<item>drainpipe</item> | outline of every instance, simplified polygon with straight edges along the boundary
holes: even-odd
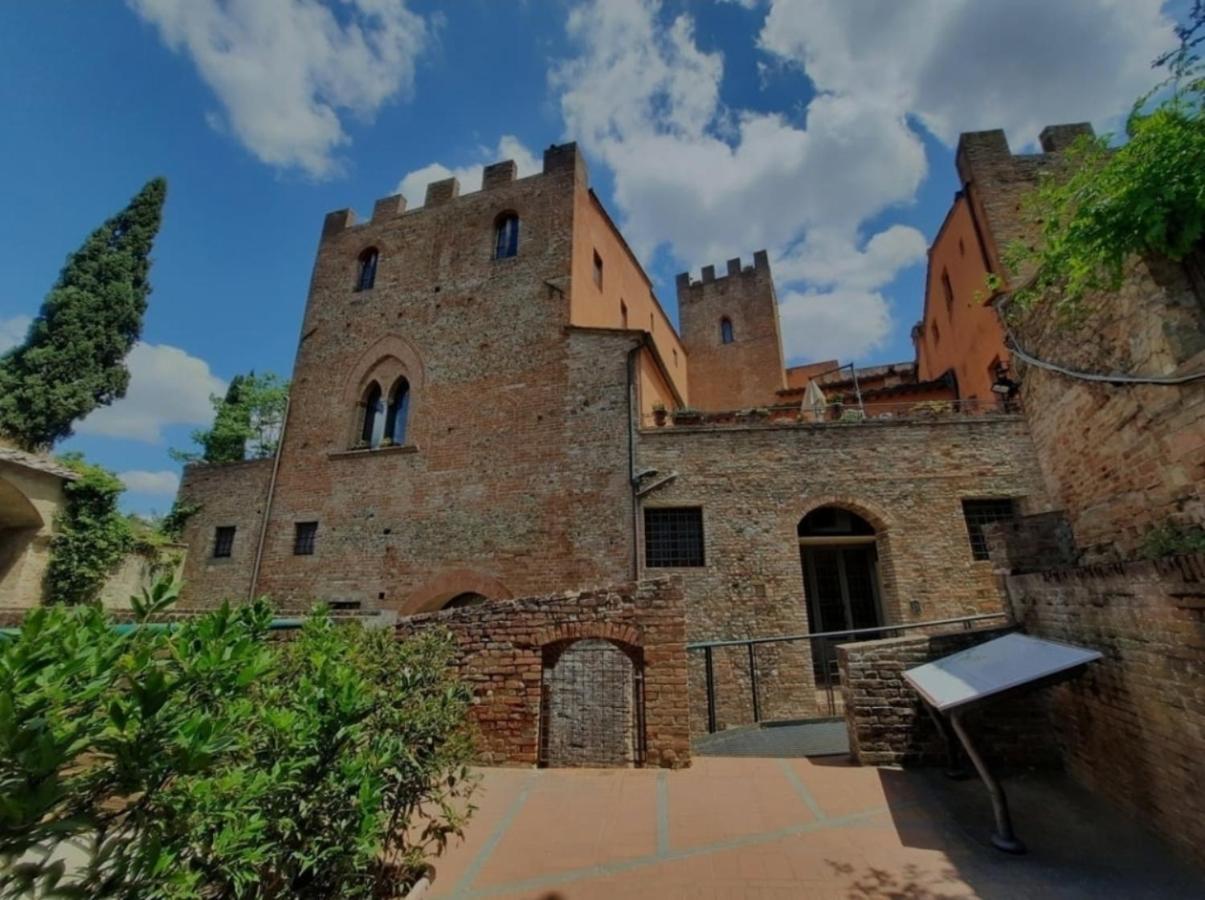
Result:
[[[638,516],[639,506],[638,481],[636,477],[636,425],[634,416],[636,411],[635,395],[636,387],[636,358],[643,345],[643,341],[633,346],[627,354],[627,393],[629,464],[629,482],[632,494],[631,538],[632,542],[632,579],[635,583],[639,578]]]
[[[286,402],[277,449],[274,459],[270,481],[257,547],[253,570],[250,581],[247,601],[254,600],[261,564],[276,482],[287,429],[287,425],[291,406],[291,397],[286,396]]]

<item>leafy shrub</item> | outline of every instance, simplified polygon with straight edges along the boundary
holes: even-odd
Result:
[[[237,610],[228,606],[187,622],[122,630],[95,607],[43,607],[30,612],[17,636],[0,644],[0,870],[0,897],[26,896],[28,892],[87,897],[385,897],[415,878],[429,854],[439,852],[472,810],[464,804],[474,784],[465,767],[472,749],[464,723],[470,695],[449,673],[451,639],[438,632],[397,643],[391,631],[335,625],[324,611],[312,616],[294,642],[269,643],[271,610],[263,600]],[[175,589],[162,581],[135,604],[143,622],[163,612],[175,598]],[[82,862],[67,864],[66,842],[82,847]]]
[[[1205,553],[1205,528],[1198,526],[1183,526],[1172,523],[1166,523],[1149,530],[1144,537],[1140,547],[1140,552],[1143,557],[1153,559],[1175,555],[1195,553]]]
[[[80,454],[63,454],[59,460],[78,474],[78,479],[64,483],[65,503],[56,520],[56,533],[52,540],[50,558],[45,577],[46,595],[57,603],[84,603],[94,600],[108,577],[135,544],[135,537],[129,521],[118,511],[118,498],[125,486],[115,475],[101,467],[87,463]]]

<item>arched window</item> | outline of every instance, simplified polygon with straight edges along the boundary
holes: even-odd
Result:
[[[517,255],[519,232],[519,219],[516,214],[508,212],[501,215],[496,222],[495,258],[499,259],[512,257]]]
[[[364,417],[361,435],[361,442],[371,447],[378,447],[385,432],[385,409],[380,386],[374,381],[366,393],[364,404]]]
[[[377,248],[369,248],[362,252],[359,258],[359,264],[356,291],[370,290],[374,286],[379,254]]]
[[[385,418],[384,434],[396,445],[406,444],[406,438],[410,392],[409,382],[404,378],[400,378],[393,388]]]
[[[721,340],[723,344],[731,344],[734,340],[734,334],[731,320],[727,317],[723,317],[720,324]]]

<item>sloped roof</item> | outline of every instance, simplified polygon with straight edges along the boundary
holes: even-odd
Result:
[[[77,473],[48,456],[33,454],[13,448],[0,446],[0,463],[6,463],[52,475],[68,480],[75,480],[79,477]]]

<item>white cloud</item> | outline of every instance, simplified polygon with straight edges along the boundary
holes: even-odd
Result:
[[[162,427],[178,424],[208,425],[214,417],[209,395],[225,393],[226,384],[211,372],[207,363],[176,347],[139,342],[126,358],[131,378],[126,396],[89,414],[74,430],[79,434],[95,434],[154,443],[162,442]]]
[[[871,234],[866,223],[913,201],[928,169],[916,119],[949,142],[962,130],[1005,127],[1019,147],[1046,124],[1087,119],[1102,123],[1126,111],[1129,102],[1154,80],[1148,63],[1172,38],[1156,0],[881,0],[873,5],[833,0],[774,0],[759,41],[778,65],[801,65],[817,89],[805,110],[790,114],[729,108],[722,101],[723,55],[700,49],[689,14],[666,18],[658,0],[592,0],[572,8],[567,28],[574,54],[553,67],[550,76],[569,134],[612,171],[624,234],[645,259],[665,244],[681,267],[693,269],[761,248],[769,249],[780,290],[787,355],[860,356],[883,344],[891,324],[890,308],[879,289],[924,258],[924,235],[897,224]]]
[[[334,5],[318,0],[126,0],[141,17],[157,26],[166,45],[189,56],[224,108],[224,116],[210,115],[211,124],[227,129],[263,162],[282,168],[297,168],[314,177],[326,177],[338,172],[337,148],[350,142],[341,119],[345,113],[367,121],[393,96],[412,91],[416,59],[430,42],[431,25],[407,8],[404,0],[344,0]]]
[[[130,470],[117,473],[117,477],[121,480],[130,491],[155,495],[172,496],[176,494],[179,484],[179,477],[174,471],[166,470],[157,471],[137,470]]]
[[[691,19],[683,14],[664,24],[656,2],[609,2],[575,7],[567,27],[579,54],[555,67],[551,76],[569,132],[614,172],[616,198],[629,242],[646,258],[665,242],[680,265],[691,269],[764,248],[770,250],[779,286],[798,284],[801,290],[782,293],[784,340],[789,357],[817,348],[819,355],[862,354],[881,341],[890,320],[883,297],[872,291],[923,257],[924,241],[916,230],[897,226],[863,241],[862,223],[892,206],[910,201],[926,172],[923,146],[902,115],[874,103],[856,103],[836,94],[818,94],[807,108],[806,125],[780,114],[728,109],[720,102],[723,57],[698,49]],[[875,314],[861,324],[848,310],[841,328],[848,335],[828,346],[814,326],[830,321],[822,298],[856,297],[862,310],[878,304]]]
[[[25,315],[17,315],[10,318],[0,320],[0,353],[3,353],[20,344],[24,341],[29,327],[32,321],[32,317]]]
[[[430,183],[455,176],[460,184],[461,193],[468,193],[480,189],[484,165],[505,160],[515,160],[517,169],[517,177],[524,177],[541,172],[542,162],[514,135],[503,135],[495,148],[479,147],[476,153],[481,162],[457,168],[450,168],[439,162],[434,162],[405,174],[395,190],[406,197],[408,208],[413,209],[423,205],[427,187]]]
[[[788,358],[856,360],[881,346],[889,336],[893,324],[888,304],[878,292],[838,289],[826,292],[806,291],[788,291],[780,298],[779,311],[784,343],[784,352]]]
[[[884,0],[871,4],[840,0],[773,0],[759,42],[764,49],[803,68],[819,90],[864,101],[884,102],[893,110],[912,114],[945,143],[953,144],[961,131],[1004,128],[1016,148],[1034,142],[1042,126],[1072,121],[1091,121],[1101,129],[1113,128],[1130,103],[1157,80],[1150,61],[1175,43],[1170,19],[1163,14],[1163,0]]]

